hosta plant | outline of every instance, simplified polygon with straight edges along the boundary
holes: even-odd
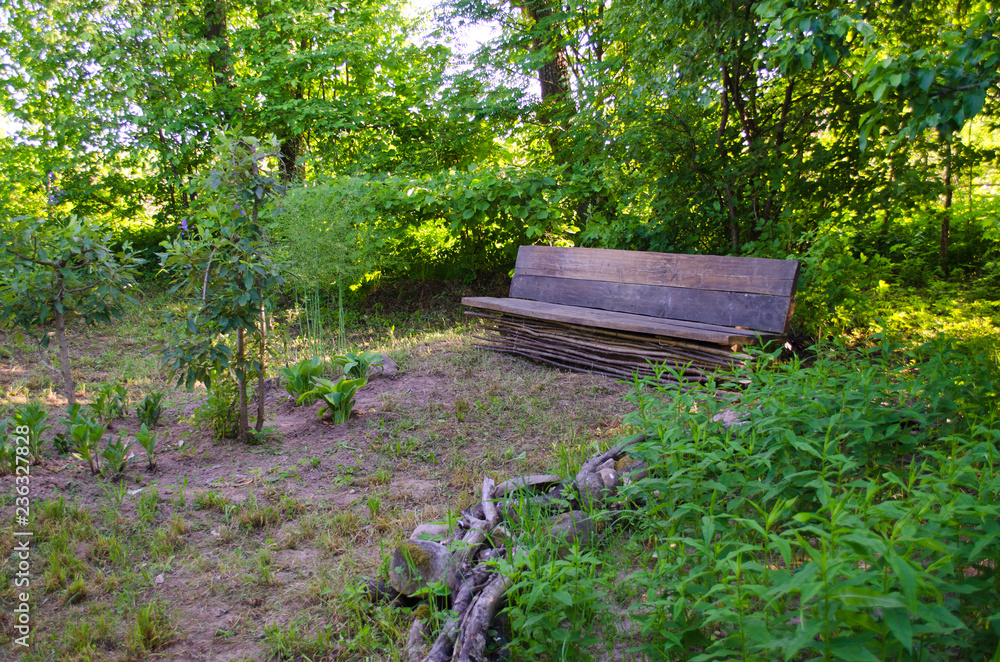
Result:
[[[357,353],[348,351],[341,355],[336,356],[332,361],[337,365],[343,368],[343,374],[346,379],[367,379],[368,374],[372,366],[381,364],[384,359],[383,355],[369,351]]]
[[[157,438],[157,433],[151,433],[146,424],[143,424],[137,436],[138,441],[145,451],[147,459],[147,469],[154,472],[156,468],[156,460],[155,445]]]
[[[109,441],[108,445],[101,455],[105,461],[101,473],[107,477],[112,477],[123,473],[128,463],[131,459],[129,452],[131,442],[125,441],[120,435],[112,441]]]
[[[300,404],[308,397],[323,399],[324,404],[317,413],[321,418],[329,412],[334,424],[347,422],[352,412],[354,403],[354,397],[358,389],[366,385],[367,379],[349,379],[343,378],[335,382],[322,378],[315,378],[315,389],[302,394],[299,398]]]
[[[28,448],[34,465],[41,462],[41,435],[52,426],[45,424],[48,419],[48,414],[42,406],[36,402],[25,404],[20,410],[14,412],[12,416],[14,425],[28,428]]]
[[[295,364],[282,369],[282,374],[285,379],[285,388],[289,395],[297,399],[297,404],[311,405],[316,400],[315,396],[303,399],[303,395],[315,389],[315,381],[323,372],[326,366],[317,356],[311,359],[304,359]]]
[[[90,406],[93,411],[104,423],[117,418],[126,416],[129,402],[126,385],[122,384],[105,383],[99,387]]]
[[[93,420],[86,412],[79,403],[72,403],[67,409],[67,416],[61,421],[66,428],[66,433],[56,433],[53,440],[53,445],[56,451],[63,455],[71,453],[75,444],[72,435],[72,429],[76,426],[82,424],[93,425]]]
[[[143,400],[136,408],[136,413],[140,423],[144,426],[151,428],[156,427],[163,410],[161,404],[163,397],[163,393],[158,392],[147,395]]]
[[[13,443],[9,443],[8,438],[10,436],[11,421],[5,418],[0,421],[0,475],[3,475],[15,473],[16,459],[16,449]]]
[[[74,457],[87,462],[93,475],[99,473],[100,458],[99,443],[103,438],[107,425],[101,425],[95,422],[85,422],[74,426],[70,432],[74,443],[73,452]]]

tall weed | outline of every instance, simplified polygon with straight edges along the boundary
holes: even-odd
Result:
[[[875,660],[988,659],[996,652],[1000,627],[1000,579],[994,563],[1000,552],[1000,482],[994,471],[1000,439],[993,402],[997,390],[988,367],[956,351],[952,342],[940,339],[910,351],[885,338],[862,354],[836,346],[825,349],[808,368],[796,362],[741,374],[749,383],[733,415],[723,416],[709,386],[664,399],[654,390],[632,396],[644,404],[633,422],[645,428],[650,440],[636,454],[652,466],[650,477],[624,490],[643,535],[653,542],[653,563],[636,571],[632,579],[644,588],[645,600],[631,611],[643,637],[637,651],[650,658],[691,659],[743,658]]]

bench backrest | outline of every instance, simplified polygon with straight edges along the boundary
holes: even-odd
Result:
[[[721,256],[689,255],[571,247],[521,246],[510,291],[510,297],[553,303],[776,333],[787,333],[792,314],[799,266],[798,261]]]

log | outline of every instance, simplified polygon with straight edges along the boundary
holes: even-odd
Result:
[[[419,618],[413,621],[409,630],[406,646],[406,656],[407,662],[419,662],[424,659],[428,652],[428,646],[425,638],[430,634],[430,624]]]
[[[463,625],[461,642],[457,657],[458,662],[484,662],[483,654],[487,641],[487,631],[503,600],[511,581],[506,575],[497,574],[492,577],[471,608]]]
[[[447,583],[453,594],[457,593],[464,582],[470,565],[469,561],[474,558],[480,547],[487,539],[487,531],[485,525],[468,531],[461,541],[461,545],[452,552],[450,567]]]
[[[629,378],[637,371],[643,376],[657,376],[646,362],[669,364],[683,371],[687,380],[705,382],[719,369],[727,370],[746,363],[752,358],[742,353],[735,353],[728,347],[604,329],[503,314],[488,314],[467,310],[468,315],[478,318],[486,335],[474,336],[485,341],[485,348],[517,354],[572,370],[608,374],[612,376]],[[669,372],[659,374],[661,382],[672,383],[676,381]]]
[[[576,478],[576,484],[581,500],[587,503],[595,501],[601,501],[611,490],[606,487],[599,473],[600,467],[610,460],[616,460],[621,458],[627,449],[645,440],[646,434],[641,434],[631,437],[608,451],[590,459],[581,466]]]
[[[493,500],[495,484],[492,478],[486,477],[484,480],[482,490],[482,503],[486,524],[485,531],[491,531],[498,523],[500,515]]]
[[[510,497],[521,491],[532,491],[557,485],[545,494],[533,494],[526,499],[540,508],[570,503],[570,512],[552,518],[552,535],[567,538],[563,548],[576,539],[583,545],[593,532],[593,523],[578,509],[581,502],[597,500],[616,487],[625,476],[631,477],[646,469],[642,463],[626,466],[617,462],[626,456],[626,450],[647,438],[641,434],[626,439],[611,449],[585,462],[574,480],[561,480],[558,476],[542,475],[519,477],[496,485],[492,478],[484,478],[480,501],[464,510],[452,541],[461,543],[449,555],[447,584],[451,590],[453,610],[427,653],[425,625],[418,620],[411,626],[405,654],[408,662],[421,659],[425,662],[483,662],[491,623],[502,603],[511,581],[507,576],[494,572],[494,560],[505,554],[510,535],[505,527],[510,522],[516,522],[516,515],[511,510],[515,500]],[[410,540],[403,544],[432,546],[437,543]],[[572,496],[571,483],[580,493],[579,501]],[[495,531],[500,534],[496,542],[489,535]],[[507,500],[501,505],[495,503],[501,499]]]
[[[493,499],[502,499],[522,490],[532,490],[537,491],[542,490],[554,484],[561,482],[561,477],[550,474],[544,475],[533,475],[516,478],[505,481],[497,485],[493,491]]]
[[[453,602],[453,615],[446,621],[434,644],[423,662],[446,662],[451,659],[455,641],[460,629],[460,625],[471,605],[475,591],[479,585],[489,573],[489,569],[484,567],[477,567],[465,580],[457,593]]]

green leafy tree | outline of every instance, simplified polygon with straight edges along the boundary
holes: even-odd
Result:
[[[143,261],[134,257],[126,244],[124,252],[115,254],[108,247],[112,236],[85,220],[72,216],[68,218],[26,219],[0,232],[0,244],[4,245],[0,267],[0,319],[14,323],[37,340],[40,361],[51,370],[61,375],[66,397],[70,405],[75,404],[75,384],[72,377],[67,332],[74,320],[81,320],[87,324],[105,323],[120,316],[124,302],[134,300],[125,290],[134,283],[135,269]],[[59,347],[59,369],[46,360],[44,352],[50,342],[50,332],[54,332]]]
[[[253,374],[258,376],[258,404],[256,431],[261,431],[264,421],[264,386],[267,333],[271,291],[285,282],[278,266],[270,256],[270,246],[261,215],[269,197],[281,192],[278,141],[273,136],[264,143],[252,137],[234,137],[221,131],[217,138],[217,156],[214,165],[201,182],[196,215],[186,224],[186,235],[164,243],[166,251],[160,254],[162,266],[177,275],[171,290],[186,297],[185,315],[178,326],[177,340],[165,349],[164,358],[180,383],[190,388],[199,380],[211,389],[212,376],[228,369],[237,383],[238,408],[237,437],[244,442],[249,436],[249,422],[247,384]],[[257,356],[251,356],[251,340],[257,341]],[[229,346],[235,335],[235,350]]]

